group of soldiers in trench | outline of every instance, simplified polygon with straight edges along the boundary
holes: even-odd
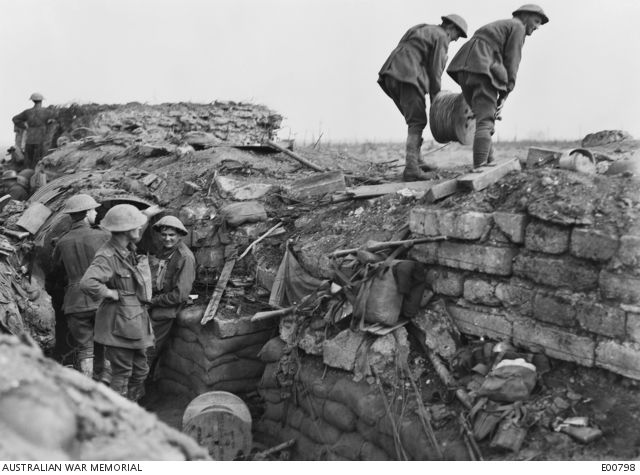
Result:
[[[67,284],[62,307],[70,333],[75,341],[76,368],[86,375],[107,384],[122,396],[138,402],[153,378],[159,355],[165,346],[172,326],[179,311],[187,304],[195,276],[195,257],[180,237],[188,233],[178,218],[168,215],[161,218],[152,226],[162,246],[152,255],[139,255],[136,246],[151,219],[162,211],[155,205],[142,211],[130,204],[119,204],[109,209],[100,223],[100,228],[93,227],[100,204],[87,194],[78,194],[68,199],[63,210],[71,217],[71,229],[56,242],[53,257],[57,270],[65,275]],[[457,53],[446,70],[459,86],[476,119],[473,147],[473,165],[478,167],[493,161],[492,137],[495,125],[505,101],[514,88],[525,38],[549,20],[540,6],[528,3],[514,11],[511,18],[495,21],[479,28]],[[449,44],[467,35],[467,23],[460,15],[443,15],[441,25],[420,24],[408,29],[379,72],[378,83],[400,110],[408,127],[404,181],[426,180],[420,153],[423,131],[427,124],[426,95],[433,101],[440,90]],[[16,129],[26,134],[23,170],[5,170],[2,176],[5,190],[16,199],[26,199],[28,191],[20,192],[16,186],[25,186],[34,173],[33,169],[42,156],[47,125],[54,121],[51,113],[42,107],[42,95],[35,93],[30,97],[35,106],[12,118]]]

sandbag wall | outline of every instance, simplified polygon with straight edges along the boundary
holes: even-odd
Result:
[[[543,349],[549,356],[591,367],[599,367],[635,379],[640,378],[640,235],[597,226],[588,222],[571,222],[561,216],[506,212],[485,213],[452,208],[416,207],[410,213],[410,229],[415,236],[445,236],[448,240],[417,245],[410,251],[410,257],[428,266],[428,280],[436,296],[444,297],[450,315],[463,333],[499,339],[509,339],[525,347]],[[420,316],[415,322],[420,326]]]
[[[254,323],[250,322],[250,316],[239,316],[224,309],[219,310],[215,318],[203,326],[201,322],[206,306],[202,305],[193,305],[187,307],[179,313],[169,341],[168,347],[160,361],[160,388],[167,392],[187,395],[191,398],[208,391],[221,390],[240,395],[255,391],[263,373],[265,365],[257,356],[262,347],[274,334],[274,322],[269,321]]]
[[[259,391],[265,402],[265,414],[255,425],[253,430],[265,434],[278,443],[294,438],[293,459],[305,460],[434,460],[436,456],[414,410],[403,408],[403,403],[409,398],[382,396],[378,386],[363,381],[355,382],[353,373],[325,367],[320,358],[301,354],[295,360],[295,365],[288,356],[278,360],[275,351],[263,352],[263,358],[273,360],[267,363]],[[446,460],[460,459],[466,453],[459,450],[454,433],[444,436],[440,434],[439,439]],[[267,346],[285,345],[277,338],[269,342]],[[400,439],[394,442],[394,426]],[[385,408],[387,404],[390,409],[388,413]]]

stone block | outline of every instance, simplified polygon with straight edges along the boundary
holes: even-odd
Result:
[[[640,380],[640,345],[632,343],[618,343],[614,341],[605,341],[599,343],[596,349],[596,358],[595,362],[596,366],[609,370],[613,372],[636,380]]]
[[[503,232],[513,243],[524,243],[525,230],[527,223],[527,216],[524,214],[501,212],[493,212],[493,219],[496,225],[502,233]]]
[[[605,261],[611,258],[615,253],[618,247],[618,239],[616,235],[605,231],[588,228],[583,228],[575,227],[572,231],[571,235],[570,250],[571,254],[577,257],[600,261]]]
[[[635,342],[640,343],[640,313],[626,312],[626,334],[628,338]]]
[[[438,261],[438,251],[440,244],[439,242],[433,242],[427,243],[418,244],[412,247],[408,254],[410,259],[426,264],[436,264]]]
[[[640,236],[628,235],[620,237],[620,247],[618,251],[618,258],[623,265],[634,267],[640,267]]]
[[[455,354],[457,350],[457,346],[455,337],[457,332],[448,314],[443,302],[439,301],[418,313],[410,322],[418,331],[416,337],[424,341],[427,347],[449,361]]]
[[[542,347],[548,356],[566,361],[572,361],[588,367],[593,367],[595,356],[595,343],[591,338],[582,336],[575,335],[573,332],[540,324],[529,320],[521,319],[514,322],[513,329],[513,335],[514,343],[530,348],[532,347],[537,348]]]
[[[427,271],[426,276],[427,282],[435,293],[456,297],[462,295],[464,276],[462,273],[443,268],[432,268]]]
[[[503,314],[496,312],[492,309],[475,306],[470,308],[462,307],[455,305],[451,305],[447,307],[459,330],[463,333],[498,339],[507,339],[511,337],[512,333],[512,322]]]
[[[473,303],[492,306],[500,305],[501,301],[495,295],[496,284],[497,283],[475,278],[469,278],[464,283],[464,290],[463,295],[466,300]]]
[[[525,235],[525,247],[529,250],[551,254],[560,254],[568,250],[569,245],[570,229],[566,227],[539,221],[533,221],[526,226]]]
[[[533,303],[533,317],[543,322],[565,327],[570,327],[575,325],[576,321],[576,314],[575,303],[576,299],[573,294],[566,292],[550,292],[538,291],[535,295]]]
[[[616,274],[603,270],[600,274],[599,281],[599,285],[603,298],[608,299],[614,299],[628,304],[640,303],[640,278],[625,274]]]
[[[531,284],[526,281],[512,277],[508,282],[498,283],[495,290],[495,295],[502,303],[506,307],[510,307],[516,309],[520,313],[524,315],[530,315],[532,312],[532,304],[535,290]]]
[[[438,260],[439,264],[450,267],[460,269],[476,271],[489,274],[502,275],[510,275],[512,270],[512,262],[518,251],[515,247],[493,247],[474,244],[468,244],[448,242],[441,242],[438,251]]]
[[[429,236],[441,235],[452,238],[468,240],[476,240],[489,233],[492,222],[492,218],[491,214],[472,211],[448,210],[429,208],[416,208],[410,211],[409,223],[411,231],[418,234]]]
[[[341,332],[333,338],[323,342],[323,362],[328,366],[349,371],[353,371],[358,350],[364,341],[365,335],[360,332],[356,332],[346,329]]]
[[[622,309],[601,304],[602,303],[579,300],[576,304],[576,315],[581,327],[588,331],[602,335],[612,337],[623,337],[626,333],[626,317],[625,313]]]
[[[564,287],[579,291],[587,290],[595,288],[598,282],[598,269],[592,264],[568,257],[545,256],[528,252],[530,253],[521,253],[514,259],[513,268],[514,275],[520,277],[539,283],[554,287]]]

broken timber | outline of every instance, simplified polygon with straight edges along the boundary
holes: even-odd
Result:
[[[212,297],[204,313],[200,323],[204,325],[214,318],[228,282],[237,259],[228,259],[225,263],[217,283]]]
[[[444,198],[453,194],[458,191],[458,179],[452,179],[450,180],[446,180],[442,182],[435,185],[428,190],[425,196],[425,203],[432,203],[440,199]]]
[[[372,252],[378,251],[390,247],[403,246],[410,247],[417,244],[436,241],[445,240],[447,236],[431,236],[433,237],[427,237],[407,240],[380,242],[375,242],[366,246],[341,250],[336,250],[329,254],[329,257],[340,257],[355,253],[360,250],[366,250]]]
[[[475,191],[480,191],[499,180],[510,172],[521,170],[519,160],[515,158],[510,160],[493,164],[490,166],[482,166],[477,168],[472,172],[458,178],[458,183],[461,188],[467,189]]]
[[[326,170],[312,162],[289,150],[272,141],[267,141],[266,143],[275,149],[281,152],[286,154],[291,157],[310,168],[311,168],[317,171],[326,171]]]
[[[333,171],[320,174],[315,174],[311,176],[294,181],[291,185],[290,190],[291,196],[296,199],[306,199],[320,197],[334,193],[344,193],[346,190],[345,174],[341,171]]]
[[[388,183],[376,185],[367,185],[351,188],[347,188],[346,193],[354,199],[365,198],[369,198],[397,192],[404,189],[420,192],[426,192],[442,181],[438,180],[425,180],[427,181],[403,182]]]

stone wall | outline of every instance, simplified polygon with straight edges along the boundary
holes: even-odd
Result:
[[[410,257],[427,266],[428,280],[434,292],[445,298],[450,315],[463,333],[499,339],[510,339],[525,347],[543,348],[549,356],[589,367],[599,367],[635,379],[640,379],[640,235],[619,235],[615,229],[587,225],[560,223],[541,219],[522,213],[493,212],[489,213],[430,207],[417,207],[410,213],[410,230],[417,236],[446,236],[448,240],[417,245],[410,252]]]
[[[256,356],[262,347],[274,334],[274,321],[252,323],[249,316],[230,315],[223,309],[219,310],[215,318],[203,326],[200,322],[206,307],[202,305],[193,305],[185,308],[177,317],[167,348],[160,362],[160,388],[166,391],[194,397],[205,392],[216,390],[227,391],[239,395],[255,391],[263,373],[265,364]]]

